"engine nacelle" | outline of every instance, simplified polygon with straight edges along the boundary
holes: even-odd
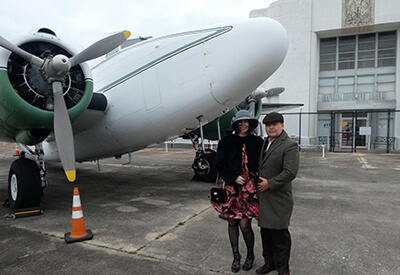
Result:
[[[0,47],[0,124],[3,129],[0,131],[1,139],[13,141],[28,145],[33,145],[41,142],[47,137],[53,128],[53,94],[51,85],[46,76],[41,72],[41,68],[36,67],[17,55]],[[71,121],[75,120],[88,106],[92,97],[93,89],[93,82],[88,64],[83,63],[72,68],[62,81],[64,98]],[[77,52],[63,42],[50,29],[40,29],[12,40],[14,44],[28,52],[43,59],[60,54],[70,57]]]

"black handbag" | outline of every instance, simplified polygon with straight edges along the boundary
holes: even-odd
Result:
[[[221,204],[226,203],[228,199],[228,195],[226,189],[221,187],[220,188],[216,187],[214,187],[210,189],[210,198],[212,202]]]
[[[217,177],[215,187],[212,187],[210,190],[210,200],[215,203],[222,204],[226,203],[228,201],[228,197],[227,190],[224,188],[225,182],[222,182],[221,187],[217,187],[219,179],[219,178],[218,174]]]

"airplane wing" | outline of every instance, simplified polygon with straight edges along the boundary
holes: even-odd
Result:
[[[280,112],[284,110],[289,110],[301,107],[305,105],[301,103],[297,104],[289,103],[263,103],[262,106],[262,113],[260,113],[264,115],[273,112]]]

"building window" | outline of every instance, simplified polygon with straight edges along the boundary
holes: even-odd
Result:
[[[338,77],[338,93],[353,93],[354,91],[354,76],[350,76],[352,77]]]
[[[373,75],[365,75],[361,76],[358,76],[357,79],[357,91],[361,93],[370,93],[374,92],[375,87],[375,76]]]
[[[382,67],[395,66],[396,64],[396,32],[386,32],[384,33],[378,33],[378,67]]]
[[[386,67],[396,66],[396,34],[395,30],[390,32],[386,32],[367,34],[330,38],[325,38],[320,40],[320,71],[326,71],[343,70],[369,68]]]
[[[377,75],[377,92],[391,92],[395,91],[395,74],[381,74]]]
[[[336,38],[327,38],[329,39],[325,39],[321,40],[320,51],[320,70],[323,71],[329,71],[336,70]]]
[[[331,77],[332,78],[320,78],[319,81],[319,93],[322,94],[334,94],[335,90],[335,78]]]
[[[386,112],[379,112],[381,113],[377,113],[378,117],[378,120],[376,134],[377,137],[386,137],[388,134],[388,126],[389,128],[389,136],[392,137],[393,137],[394,133],[394,129],[393,125],[394,117],[393,113],[394,112],[390,113],[389,122],[389,127],[388,124],[388,113]]]
[[[324,38],[320,40],[320,61],[319,84],[319,102],[348,101],[388,101],[395,100],[396,72],[396,56],[397,34],[395,30],[388,32],[384,32],[353,35],[340,37]]]
[[[356,37],[354,36],[348,36],[344,37],[339,37],[339,42],[338,40],[339,45],[338,62],[338,66],[339,70],[354,69],[355,67],[355,63],[356,41]]]
[[[376,34],[366,34],[364,35],[359,35],[358,44],[358,68],[371,68],[375,67]]]

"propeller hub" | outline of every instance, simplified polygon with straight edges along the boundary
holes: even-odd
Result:
[[[68,58],[64,55],[60,54],[58,54],[50,60],[47,66],[46,65],[47,69],[46,73],[50,76],[62,76],[69,72],[71,65]]]

